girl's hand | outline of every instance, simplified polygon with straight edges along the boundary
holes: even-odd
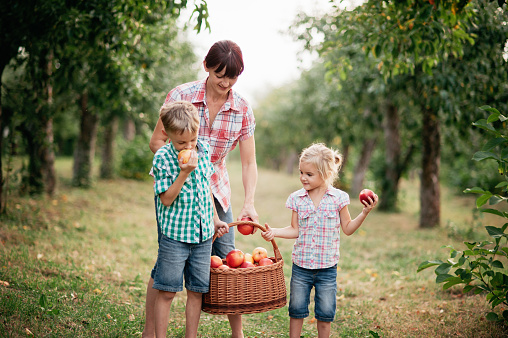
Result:
[[[219,220],[214,220],[215,232],[219,238],[223,236],[225,234],[229,232],[229,227],[227,223]]]
[[[265,225],[267,231],[261,233],[261,236],[267,241],[272,241],[274,238],[275,237],[274,230],[271,228],[269,226],[266,222]]]
[[[374,199],[372,199],[369,195],[368,200],[369,202],[367,203],[366,201],[362,201],[362,203],[364,206],[364,207],[362,211],[366,216],[377,204],[378,200],[378,195],[376,194],[374,194]]]

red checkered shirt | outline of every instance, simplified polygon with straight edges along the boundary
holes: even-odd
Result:
[[[177,101],[189,101],[198,109],[200,116],[200,121],[199,138],[210,145],[211,158],[215,171],[211,178],[211,186],[213,194],[218,200],[225,211],[227,211],[230,205],[231,193],[229,178],[226,166],[226,155],[235,148],[239,140],[244,141],[254,135],[255,125],[255,118],[251,107],[246,100],[237,93],[231,90],[227,99],[214,120],[212,125],[210,125],[209,112],[206,102],[206,79],[180,85],[169,92],[166,98],[165,103]]]
[[[340,240],[340,210],[350,203],[349,195],[345,192],[330,186],[325,193],[320,202],[317,209],[307,191],[303,188],[291,194],[286,203],[286,207],[298,213],[299,234],[293,247],[292,256],[293,263],[303,268],[310,269],[321,269],[331,267],[338,263],[340,254],[339,252]]]

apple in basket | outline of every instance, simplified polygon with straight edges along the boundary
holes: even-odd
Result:
[[[269,258],[265,258],[267,257],[263,258],[258,262],[258,266],[265,266],[274,264],[272,260]]]
[[[213,255],[211,257],[211,265],[209,265],[213,268],[217,268],[222,265],[223,265],[222,259],[219,256]]]
[[[245,261],[238,267],[241,268],[248,268],[255,267],[257,266],[252,263],[247,261]]]
[[[230,267],[224,264],[221,265],[217,268],[223,270],[228,270],[229,268]]]
[[[252,254],[248,253],[245,253],[244,256],[244,262],[247,262],[254,263],[254,260]]]
[[[226,261],[227,265],[231,268],[236,268],[240,266],[243,263],[244,259],[244,254],[241,250],[237,249],[234,249],[229,252],[226,257]]]
[[[239,232],[243,234],[243,235],[247,235],[252,234],[254,230],[254,226],[249,224],[239,224],[237,227]],[[249,217],[245,217],[240,220],[242,221],[252,221]]]
[[[258,247],[254,249],[252,255],[255,262],[259,262],[262,258],[266,258],[268,255],[267,251],[265,248],[261,247]]]

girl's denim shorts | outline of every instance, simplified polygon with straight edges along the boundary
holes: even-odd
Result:
[[[328,268],[320,269],[305,269],[293,264],[290,286],[289,317],[298,319],[309,317],[309,309],[311,289],[315,287],[315,294],[314,298],[315,306],[315,318],[320,321],[327,322],[333,322],[336,313],[337,273],[337,265]]]

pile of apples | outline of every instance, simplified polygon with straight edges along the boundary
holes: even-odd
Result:
[[[267,257],[268,253],[266,249],[262,247],[258,247],[253,250],[252,254],[248,253],[244,253],[238,249],[234,249],[228,253],[225,260],[227,264],[224,264],[223,260],[219,256],[213,255],[211,257],[211,268],[226,269],[249,268],[253,268],[261,266],[265,266],[270,265],[275,263],[271,259]]]

